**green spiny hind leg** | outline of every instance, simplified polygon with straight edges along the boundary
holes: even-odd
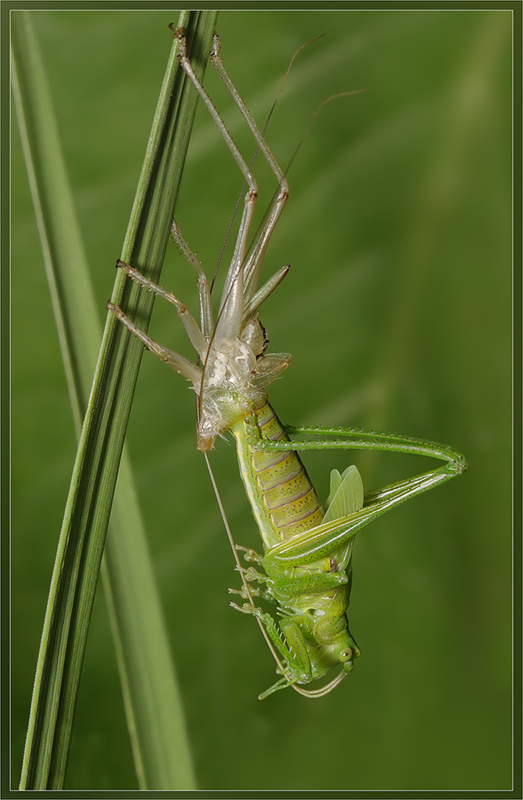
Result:
[[[445,461],[447,468],[445,474],[449,479],[466,471],[467,463],[462,453],[447,445],[427,440],[403,436],[392,433],[384,433],[355,428],[330,427],[318,426],[284,426],[289,436],[320,436],[325,438],[300,441],[293,440],[290,448],[286,442],[264,443],[260,446],[270,449],[293,449],[298,450],[341,449],[372,450],[422,455]],[[333,439],[328,437],[338,437]]]
[[[250,604],[245,604],[241,607],[231,602],[232,607],[244,613],[253,615],[261,621],[271,641],[284,661],[285,683],[280,681],[264,693],[264,696],[280,688],[285,688],[295,683],[309,683],[312,678],[312,673],[310,661],[304,639],[299,627],[292,619],[284,618],[279,625],[269,613],[264,612],[259,608]]]
[[[272,547],[264,558],[264,567],[268,561],[289,568],[310,563],[333,552],[356,533],[383,513],[412,498],[464,472],[467,466],[464,456],[448,446],[423,440],[391,434],[382,434],[355,429],[329,428],[305,428],[287,427],[290,434],[337,436],[337,441],[325,438],[308,441],[265,441],[258,443],[259,449],[275,451],[290,450],[347,449],[387,451],[427,456],[446,461],[443,466],[365,494],[363,508],[331,519],[312,529]]]

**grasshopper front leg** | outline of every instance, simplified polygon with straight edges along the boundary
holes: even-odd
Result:
[[[277,651],[284,661],[284,678],[264,693],[264,697],[276,690],[286,688],[296,683],[307,684],[314,678],[304,638],[298,626],[294,620],[285,618],[278,624],[271,614],[264,612],[259,608],[249,603],[241,606],[231,603],[232,607],[244,613],[253,615],[261,621],[269,637]]]

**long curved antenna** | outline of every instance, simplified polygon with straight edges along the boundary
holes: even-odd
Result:
[[[342,670],[332,681],[325,686],[316,690],[310,690],[302,689],[295,684],[291,684],[292,688],[301,695],[313,699],[318,699],[328,694],[342,682],[346,676],[347,673]]]

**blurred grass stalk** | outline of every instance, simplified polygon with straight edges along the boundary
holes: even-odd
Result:
[[[100,334],[98,315],[63,160],[52,104],[30,13],[22,10],[13,16],[14,91],[23,144],[77,431],[85,413],[53,574],[38,659],[20,785],[21,789],[59,789],[63,787],[82,662],[126,428],[143,347],[109,314],[99,356],[97,350]],[[124,454],[115,499],[103,573],[138,780],[141,789],[192,789],[195,785],[180,696],[128,461]],[[170,54],[121,257],[158,282],[198,97],[178,66],[176,40]],[[214,29],[217,11],[182,11],[178,23],[186,29],[188,50],[197,73],[202,79]],[[112,298],[146,331],[154,298],[134,285],[118,270]]]

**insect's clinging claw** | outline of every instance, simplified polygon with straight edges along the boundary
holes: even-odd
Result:
[[[262,562],[262,557],[255,551],[251,548],[247,548],[243,546],[235,544],[235,549],[244,553],[243,557],[245,561],[250,562],[255,562],[261,564]]]
[[[260,583],[268,583],[268,577],[258,572],[254,567],[250,567],[246,569],[238,566],[234,567],[243,577],[245,581],[249,582],[256,581]]]
[[[169,23],[168,28],[172,31],[173,35],[173,38],[177,38],[180,42],[185,39],[185,31],[183,27],[177,27],[176,28],[175,23]]]
[[[262,598],[266,595],[261,590],[261,589],[253,587],[249,585],[248,588],[244,586],[240,589],[236,589],[228,588],[228,593],[233,594],[240,595],[243,599],[248,600],[250,599],[249,595]]]
[[[246,603],[240,606],[235,603],[231,601],[229,605],[236,610],[246,614],[250,614],[259,617],[264,613],[259,609],[250,603]]]
[[[221,39],[219,35],[215,33],[213,36],[213,46],[210,52],[210,58],[212,59],[218,57],[221,47]]]

